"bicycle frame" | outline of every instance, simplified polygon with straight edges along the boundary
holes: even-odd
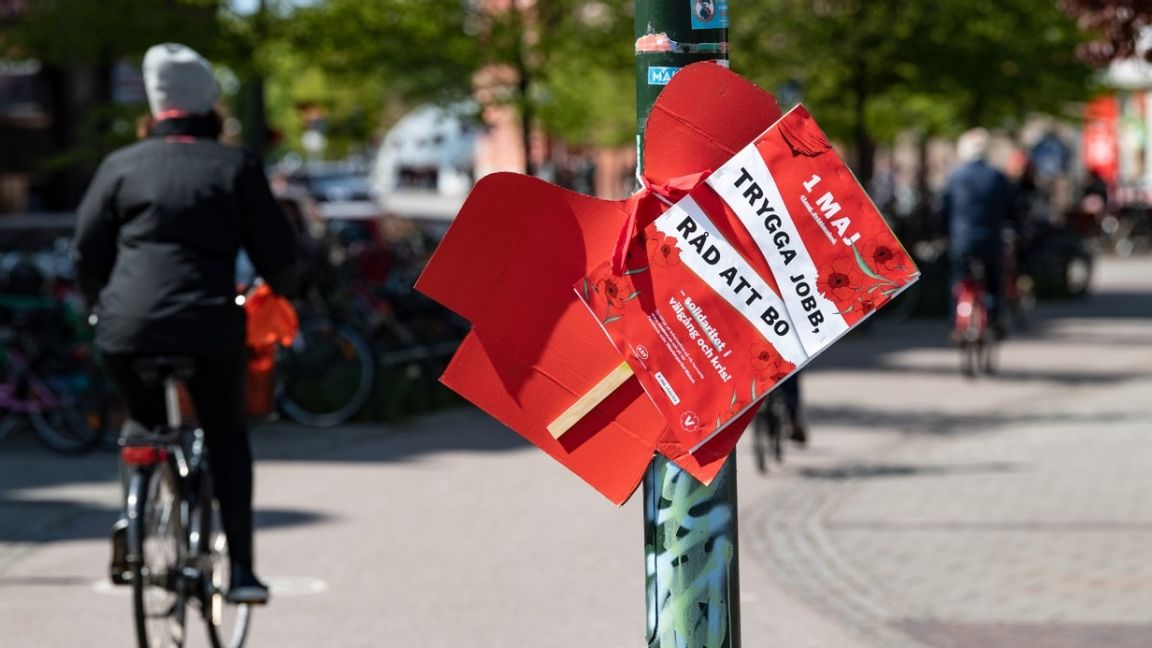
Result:
[[[154,629],[146,630],[143,588],[152,584],[175,596],[172,607],[162,618],[171,618],[175,621],[164,626],[178,636],[177,645],[182,645],[186,620],[186,606],[189,601],[197,602],[208,627],[212,645],[218,648],[242,646],[247,633],[251,606],[237,605],[235,623],[223,624],[223,596],[215,568],[223,552],[222,538],[215,538],[214,499],[202,434],[199,430],[190,431],[183,427],[177,377],[165,376],[164,383],[167,423],[165,430],[127,437],[121,449],[121,461],[132,470],[126,504],[129,522],[127,533],[127,561],[134,578],[141,577],[142,583],[133,583],[137,620],[138,639],[145,645],[164,638],[151,635]],[[148,499],[152,494],[149,489],[157,472],[171,491],[179,527],[175,534],[176,550],[163,575],[146,572],[145,543]]]
[[[991,330],[992,324],[990,312],[987,302],[988,294],[984,279],[983,266],[977,261],[972,261],[969,266],[969,270],[954,288],[954,321],[953,338],[960,348],[962,374],[974,379],[979,372],[993,373],[993,349],[996,339]]]
[[[193,465],[189,462],[182,440],[178,387],[175,379],[168,377],[165,381],[168,433],[151,435],[126,440],[120,451],[121,462],[132,470],[126,505],[129,522],[127,539],[129,551],[127,561],[130,566],[140,566],[144,556],[134,555],[136,548],[142,546],[141,525],[134,523],[143,509],[143,503],[139,499],[142,495],[147,497],[146,486],[156,470],[168,471],[169,483],[179,507],[179,519],[182,529],[189,530],[194,502],[190,501],[189,481],[193,475]],[[182,563],[191,547],[181,542],[178,559]]]
[[[989,324],[988,313],[986,302],[986,292],[983,283],[969,277],[962,280],[956,290],[955,303],[956,301],[954,326],[955,330],[961,334],[961,338],[964,342],[977,343],[985,340]]]

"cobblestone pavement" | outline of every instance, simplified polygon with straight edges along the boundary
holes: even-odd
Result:
[[[1000,375],[970,383],[959,377],[956,353],[934,342],[939,332],[908,325],[901,351],[876,350],[878,364],[894,370],[861,380],[850,362],[813,371],[804,384],[816,440],[810,452],[793,453],[782,477],[754,494],[742,493],[743,523],[753,559],[787,589],[871,646],[1070,648],[1092,646],[1152,646],[1152,263],[1106,264],[1097,296],[1079,306],[1069,303],[1041,310],[1040,329],[1004,344]],[[848,353],[868,353],[859,339],[847,342]],[[858,440],[871,429],[877,434],[869,443]]]

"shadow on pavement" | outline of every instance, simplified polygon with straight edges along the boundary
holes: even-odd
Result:
[[[1045,302],[1041,306],[1041,312],[1051,317],[1142,319],[1152,319],[1152,293],[1127,290],[1109,290],[1102,292],[1092,293],[1082,298]]]
[[[865,408],[854,406],[829,407],[825,406],[810,406],[807,413],[814,425],[848,425],[888,432],[894,431],[912,434],[944,435],[988,432],[1004,426],[1028,424],[1059,423],[1063,424],[1080,423],[1095,425],[1141,420],[1139,416],[1116,412],[1112,413],[1093,412],[1076,415],[1061,413],[1048,416],[1039,415],[1034,412],[1016,413],[1001,410],[997,411],[952,412],[930,411],[917,412],[906,409],[890,410]]]
[[[64,456],[53,453],[42,446],[30,434],[4,440],[0,445],[0,542],[43,543],[108,537],[110,526],[118,515],[119,472],[116,454],[106,450],[80,456]],[[256,512],[257,528],[267,528],[319,523],[326,519],[326,514],[315,511],[288,509],[263,509]]]
[[[954,376],[958,379],[977,384],[983,381],[997,381],[1019,383],[1052,383],[1069,386],[1089,383],[1094,384],[1115,384],[1147,377],[1149,372],[1129,371],[1111,371],[1043,369],[996,368],[990,377],[980,377],[970,381],[961,374],[959,352],[956,358],[949,357],[950,363],[912,366],[905,364],[879,364],[868,368],[869,372],[897,373],[912,375],[929,375]],[[1070,365],[1076,360],[1069,358]]]
[[[423,457],[448,452],[499,452],[523,450],[531,447],[527,441],[484,413],[470,406],[462,406],[413,419],[401,424],[363,424],[331,428],[312,428],[286,423],[271,424],[258,431],[253,438],[257,459],[262,460],[341,462],[398,462],[418,460]]]
[[[17,499],[0,492],[0,542],[45,543],[77,540],[102,539],[109,537],[110,527],[119,515],[118,507],[74,500],[58,499]],[[256,529],[263,529],[321,523],[331,517],[321,512],[291,509],[260,509],[255,512]]]
[[[860,463],[856,464],[844,464],[826,467],[804,467],[797,471],[802,478],[807,479],[839,481],[846,480],[949,475],[1017,472],[1021,470],[1020,465],[1009,463],[987,463],[944,465],[934,464],[877,464]]]

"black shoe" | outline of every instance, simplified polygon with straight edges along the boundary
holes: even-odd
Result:
[[[808,439],[807,428],[800,420],[794,420],[792,423],[792,428],[789,437],[789,439],[797,445],[803,447],[807,445]]]
[[[120,519],[113,525],[111,534],[112,548],[112,557],[110,567],[110,577],[113,585],[125,585],[130,583],[131,572],[127,560],[127,541],[128,519]]]
[[[225,600],[230,603],[235,604],[264,605],[268,603],[270,596],[269,588],[259,580],[251,569],[232,569],[232,576],[229,590],[225,596]]]

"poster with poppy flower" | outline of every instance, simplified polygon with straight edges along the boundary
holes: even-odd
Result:
[[[684,445],[694,451],[750,408],[808,358],[787,312],[787,308],[769,281],[730,241],[691,193],[647,226],[631,241],[623,270],[616,274],[607,261],[578,283],[576,292],[626,359],[644,389]]]
[[[809,356],[821,351],[916,280],[920,273],[868,196],[806,110],[799,105],[707,178],[707,184],[718,194],[755,243],[756,252],[766,259]]]
[[[630,365],[644,389],[683,444],[694,452],[752,406],[774,387],[917,279],[920,273],[868,197],[803,106],[788,113],[633,238],[622,269],[605,263],[577,284],[576,291]]]

